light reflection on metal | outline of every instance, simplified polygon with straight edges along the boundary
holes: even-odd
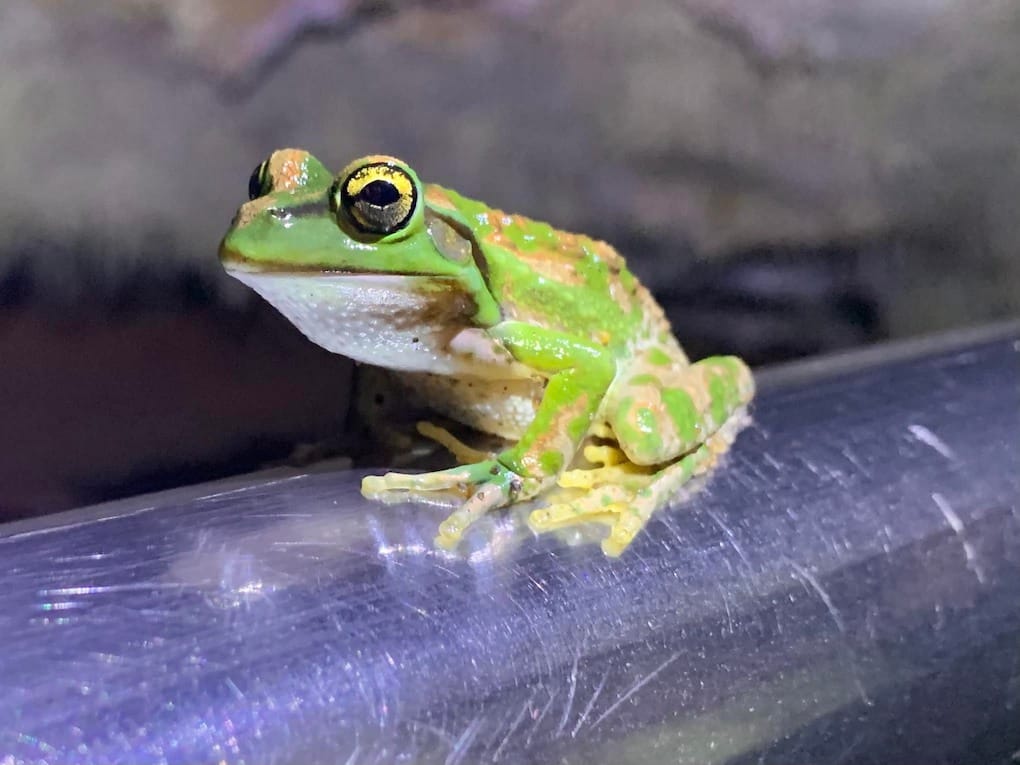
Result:
[[[619,561],[606,558],[584,535],[533,537],[517,513],[485,519],[457,556],[431,547],[443,509],[369,504],[358,494],[358,474],[343,472],[234,482],[127,501],[0,529],[0,762],[173,762],[414,763],[821,762],[851,755],[863,761],[965,761],[978,733],[1005,747],[1002,760],[1019,747],[1020,597],[1020,331],[1013,328],[952,348],[926,342],[919,351],[869,352],[765,374],[754,422],[702,489],[656,519]]]

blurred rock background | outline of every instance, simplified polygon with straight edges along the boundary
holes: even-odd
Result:
[[[218,269],[216,244],[246,192],[248,173],[272,148],[300,145],[337,169],[356,155],[379,151],[406,157],[423,175],[489,203],[613,241],[662,300],[691,354],[732,351],[763,363],[1014,316],[1020,305],[1020,5],[1010,0],[658,0],[462,0],[455,2],[317,0],[7,0],[0,13],[0,516],[27,515],[255,467],[338,430],[345,417],[349,364],[316,348]]]

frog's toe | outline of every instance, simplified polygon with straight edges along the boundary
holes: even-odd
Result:
[[[636,507],[630,507],[619,515],[612,527],[609,534],[602,542],[601,546],[604,553],[611,557],[618,557],[631,543],[636,536],[646,525],[649,516]]]
[[[454,488],[465,483],[466,475],[435,473],[409,474],[391,472],[380,476],[367,476],[362,480],[361,491],[366,498],[373,499],[382,499],[391,497],[399,494],[438,491]]]
[[[504,487],[499,484],[486,484],[441,523],[435,542],[442,549],[453,550],[460,541],[466,529],[490,511],[506,504],[508,500],[508,494]]]
[[[552,505],[532,511],[528,517],[528,524],[537,532],[547,531],[571,525],[588,519],[577,507],[575,502]]]
[[[570,528],[584,524],[593,523],[600,523],[611,527],[615,522],[616,514],[620,510],[615,506],[607,506],[597,511],[579,512],[577,508],[570,506],[551,506],[540,510],[533,511],[529,516],[528,524],[535,533],[541,533]]]
[[[630,489],[635,490],[649,483],[654,469],[643,466],[639,466],[627,462],[622,464],[604,467],[576,469],[564,472],[558,479],[558,485],[565,488],[578,489],[585,489],[597,492],[604,486],[624,486]]]
[[[370,499],[390,499],[401,498],[413,500],[426,498],[421,496],[433,492],[447,491],[453,489],[460,491],[465,496],[478,484],[492,482],[493,476],[501,476],[507,470],[494,460],[490,460],[438,471],[415,474],[397,473],[393,472],[378,476],[366,476],[362,481],[361,489],[364,496]]]
[[[554,504],[532,511],[529,516],[528,523],[536,532],[540,532],[569,527],[574,525],[593,521],[613,524],[616,516],[626,507],[629,494],[620,487],[614,486],[592,491],[575,500]]]
[[[418,432],[423,436],[437,443],[451,453],[458,463],[472,463],[495,459],[494,453],[483,452],[468,445],[458,438],[447,429],[426,421],[420,421],[416,426]]]

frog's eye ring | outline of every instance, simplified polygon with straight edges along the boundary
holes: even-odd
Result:
[[[248,192],[249,200],[254,200],[264,195],[270,191],[269,160],[267,159],[257,166],[249,177],[248,186]]]
[[[417,189],[411,176],[399,166],[385,162],[378,162],[359,167],[340,180],[336,202],[339,213],[343,214],[362,232],[375,235],[391,234],[405,227],[413,215],[417,201]]]

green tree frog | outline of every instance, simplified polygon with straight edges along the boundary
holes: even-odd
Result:
[[[475,453],[445,430],[423,422],[420,430],[446,446],[465,464],[441,471],[365,477],[361,492],[373,499],[428,501],[443,493],[459,497],[457,509],[440,525],[436,544],[452,549],[469,525],[488,511],[532,499],[551,497],[553,502],[530,512],[528,524],[538,532],[595,520],[610,526],[602,545],[606,555],[618,556],[682,483],[710,469],[744,422],[755,385],[748,367],[735,356],[717,356],[690,363],[657,303],[609,244],[516,215],[511,215],[437,185],[422,183],[408,164],[387,155],[358,158],[335,176],[305,150],[276,150],[252,173],[248,201],[240,207],[220,247],[220,259],[230,274],[259,293],[317,345],[397,375],[405,389],[450,420],[504,440],[503,450]]]

